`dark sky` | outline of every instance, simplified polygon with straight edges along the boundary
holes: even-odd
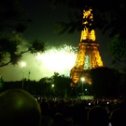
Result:
[[[73,34],[69,34],[65,33],[61,35],[58,34],[58,31],[57,22],[61,21],[65,21],[68,20],[68,13],[70,13],[70,9],[64,6],[60,6],[56,7],[49,2],[48,0],[44,0],[40,1],[32,0],[31,2],[27,2],[31,0],[29,0],[24,2],[25,6],[25,8],[29,17],[32,21],[25,33],[26,37],[28,37],[30,39],[39,39],[43,41],[52,45],[57,45],[62,44],[62,43],[67,41],[68,45],[69,43],[74,45],[75,42],[79,40],[78,39],[79,32],[77,32]]]

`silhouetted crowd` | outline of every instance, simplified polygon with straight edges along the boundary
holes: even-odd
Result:
[[[50,100],[46,99],[42,99],[42,100],[40,103],[40,105],[42,109],[42,118],[41,123],[42,121],[42,126],[126,126],[126,106],[125,102],[122,102],[116,99],[112,100],[104,99],[98,100],[82,100],[76,99],[78,100],[73,99],[65,100],[66,99]]]
[[[29,93],[21,89],[11,89],[0,93],[0,126],[126,126],[126,104],[125,100],[113,99],[96,99],[92,100],[72,99],[60,99],[54,98],[50,99],[46,98],[36,98]]]

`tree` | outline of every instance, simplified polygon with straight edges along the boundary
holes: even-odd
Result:
[[[39,82],[40,86],[40,87],[41,92],[40,90],[41,94],[40,92],[41,96],[48,97],[52,95],[52,91],[51,86],[53,82],[52,78],[44,77],[45,78],[41,78]]]
[[[0,26],[1,27],[0,30],[0,34],[8,33],[12,32],[16,32],[21,33],[25,30],[28,22],[28,18],[27,20],[23,6],[21,6],[21,1],[17,0],[3,0],[5,1],[0,1]]]
[[[0,38],[0,67],[6,66],[7,65],[11,63],[14,64],[16,64],[22,56],[25,53],[29,52],[34,53],[38,51],[43,51],[44,49],[44,45],[42,41],[36,40],[30,43],[23,38],[22,34],[25,30],[29,22],[25,14],[25,12],[19,0],[3,0],[5,1],[0,1]],[[24,43],[28,43],[26,44],[26,47],[23,47]]]
[[[67,97],[71,95],[71,93],[70,95],[71,91],[70,82],[71,82],[70,78],[63,75],[60,75],[60,74],[56,72],[57,73],[53,73],[55,74],[51,77],[53,81],[54,86],[55,85],[54,89],[55,87],[55,95],[58,97]]]
[[[120,75],[118,71],[117,70],[105,67],[99,67],[101,68],[96,68],[91,70],[90,72],[92,80],[92,87],[94,94],[94,96],[99,97],[119,97],[120,81]]]
[[[36,40],[31,43],[29,43],[23,39],[21,35],[14,33],[11,35],[9,35],[5,37],[0,38],[0,67],[6,66],[6,65],[10,64],[10,63],[14,65],[15,64],[21,59],[22,55],[28,52],[35,53],[39,51],[44,51],[44,46],[43,42],[42,42],[38,40]],[[27,45],[23,46],[24,42]]]
[[[113,61],[113,65],[117,66],[115,67],[120,69],[123,71],[121,72],[126,72],[125,70],[126,68],[126,49],[125,51],[126,45],[126,40],[120,39],[119,38],[118,34],[117,36],[116,36],[112,39],[110,44],[110,48],[113,58],[112,63]]]

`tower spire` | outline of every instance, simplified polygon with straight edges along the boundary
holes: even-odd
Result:
[[[76,84],[80,81],[80,77],[83,75],[84,71],[94,68],[100,67],[104,65],[103,64],[100,54],[98,47],[99,49],[99,45],[97,41],[96,40],[95,30],[93,28],[93,15],[92,10],[90,7],[89,9],[83,10],[83,23],[82,21],[83,28],[81,32],[80,42],[79,43],[79,47],[76,60],[75,66],[71,69],[70,76],[72,80],[73,85],[74,84]]]
[[[93,28],[92,30],[93,22],[93,18],[92,9],[88,9],[90,10],[83,10],[83,21],[82,23],[83,27],[83,31],[82,29],[81,34],[80,42],[84,41],[82,40],[88,40],[86,39],[94,41],[96,40],[95,32]]]

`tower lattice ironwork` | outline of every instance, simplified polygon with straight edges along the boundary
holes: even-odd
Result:
[[[96,42],[95,30],[92,28],[93,24],[93,16],[92,9],[86,9],[88,10],[83,10],[83,20],[82,24],[83,26],[83,30],[81,31],[81,35],[79,45],[79,47],[76,60],[75,66],[71,69],[70,73],[71,81],[72,79],[72,84],[75,85],[79,82],[81,77],[84,73],[84,71],[103,66],[103,62],[100,55],[99,49],[99,45],[97,41]]]

